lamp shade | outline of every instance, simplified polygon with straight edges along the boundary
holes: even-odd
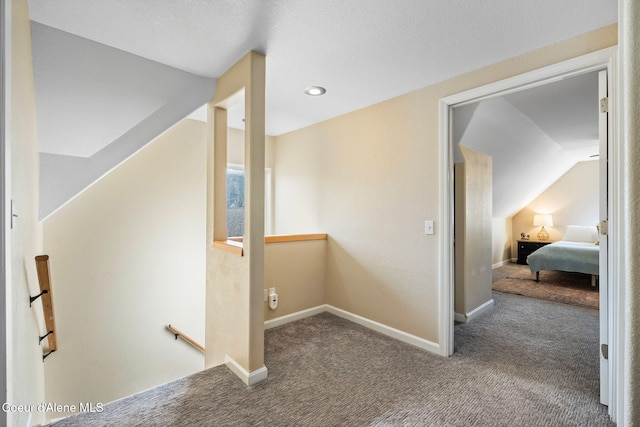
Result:
[[[552,215],[548,214],[535,214],[534,216],[533,225],[536,226],[553,226],[553,224]]]

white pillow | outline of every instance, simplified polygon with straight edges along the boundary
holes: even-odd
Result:
[[[588,226],[568,225],[563,240],[567,241],[582,242],[590,242],[592,243],[598,241],[598,232],[596,226]]]

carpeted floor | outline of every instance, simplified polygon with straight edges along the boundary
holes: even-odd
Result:
[[[266,352],[265,358],[270,378],[256,386],[247,387],[222,365],[107,405],[103,413],[83,414],[55,423],[56,427],[77,426],[419,426],[610,426],[605,408],[598,403],[598,314],[595,310],[494,292],[495,308],[466,324],[456,326],[455,356],[443,358],[371,331],[358,325],[326,313],[268,330],[265,335]]]
[[[599,305],[599,297],[598,288],[591,286],[591,276],[586,274],[555,271],[540,271],[540,282],[535,282],[535,274],[531,273],[528,266],[514,263],[509,263],[493,270],[493,290],[552,301],[598,309]]]

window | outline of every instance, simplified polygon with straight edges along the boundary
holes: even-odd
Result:
[[[240,237],[244,235],[244,208],[245,204],[244,195],[244,189],[245,173],[242,166],[233,165],[229,165],[226,171],[227,199],[227,235],[230,237]],[[271,234],[271,170],[266,168],[265,173],[265,234]]]

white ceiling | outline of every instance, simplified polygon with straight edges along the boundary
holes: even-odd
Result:
[[[215,87],[216,79],[204,78],[83,38],[34,22],[31,27],[39,143],[40,152],[54,154],[89,158],[120,138],[143,121],[169,105],[183,101],[190,92],[198,91],[203,94],[187,113],[212,97]]]
[[[594,155],[598,153],[599,136],[598,121],[599,108],[598,89],[598,72],[593,72],[565,79],[529,90],[512,93],[503,98],[526,116],[547,135],[559,145],[577,161],[588,160]]]
[[[564,39],[617,22],[616,0],[470,0],[269,0],[29,0],[32,20],[109,46],[201,76],[218,77],[249,50],[261,51],[267,55],[267,134],[276,135],[307,126]],[[303,89],[311,84],[327,87],[327,95],[315,98],[304,95]],[[546,118],[538,111],[531,111],[538,121]]]
[[[599,153],[599,124],[598,72],[592,72],[534,88],[454,108],[454,142],[491,156],[493,160],[493,217],[509,218],[533,200],[579,161],[595,160],[592,156]],[[462,162],[461,155],[456,152],[456,162]]]

